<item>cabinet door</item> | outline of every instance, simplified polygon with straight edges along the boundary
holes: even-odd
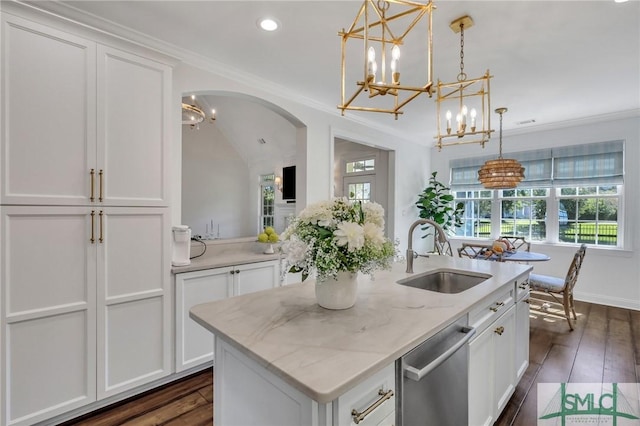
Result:
[[[493,331],[490,327],[473,339],[469,345],[469,393],[468,397],[469,403],[469,426],[488,426],[494,424],[493,408],[494,404],[493,399],[494,368],[493,351],[494,340],[493,335]]]
[[[2,121],[0,165],[1,204],[87,205],[90,197],[90,170],[95,167],[95,43],[78,37],[9,15],[4,14],[2,20]]]
[[[168,153],[170,105],[170,67],[122,51],[98,45],[97,88],[97,109],[98,171],[103,173],[98,176],[99,188],[106,205],[146,206],[168,206]]]
[[[273,261],[261,262],[236,266],[232,272],[235,276],[234,289],[234,295],[240,295],[268,289],[276,287],[279,282],[279,261],[275,260]]]
[[[97,345],[98,397],[103,398],[157,379],[171,373],[171,347],[172,343],[171,312],[172,297],[169,291],[170,252],[168,209],[158,208],[112,208],[99,211],[98,251],[97,318]]]
[[[2,331],[2,373],[5,399],[1,411],[5,414],[0,424],[13,425],[29,425],[90,403],[96,400],[95,369],[96,344],[95,335],[95,315],[96,245],[91,243],[91,217],[89,208],[73,207],[2,206],[0,236],[2,256]]]
[[[507,403],[515,388],[515,338],[516,334],[515,321],[515,306],[512,306],[506,313],[489,328],[493,333],[494,341],[495,382],[494,385],[495,392],[494,409],[497,417]]]
[[[176,373],[212,360],[214,351],[213,336],[210,332],[189,317],[189,310],[195,305],[231,297],[232,292],[232,276],[230,272],[233,267],[226,267],[179,274],[175,275],[176,301]]]
[[[515,355],[516,359],[515,363],[516,375],[516,383],[522,378],[529,364],[529,345],[530,329],[529,306],[529,299],[528,294],[516,304],[516,342]]]

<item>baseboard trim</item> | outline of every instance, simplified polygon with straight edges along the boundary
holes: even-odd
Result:
[[[600,294],[582,292],[574,291],[574,299],[581,301],[598,304],[635,310],[640,310],[640,300],[636,301],[631,300],[624,298],[613,297]]]

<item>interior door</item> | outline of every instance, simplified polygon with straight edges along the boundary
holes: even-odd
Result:
[[[352,201],[359,201],[366,202],[375,201],[375,174],[367,175],[347,176],[343,178],[343,195]]]

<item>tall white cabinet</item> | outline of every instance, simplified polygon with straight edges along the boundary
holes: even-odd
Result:
[[[18,16],[2,7],[1,66],[0,204],[1,354],[1,425],[27,425],[43,420],[158,379],[172,373],[172,347],[170,265],[170,226],[168,187],[168,158],[170,123],[171,67],[157,55],[107,41],[104,35],[93,38],[87,29],[28,13]]]

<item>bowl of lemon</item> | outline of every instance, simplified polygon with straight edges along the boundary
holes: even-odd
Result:
[[[258,235],[258,241],[261,243],[267,244],[267,247],[263,253],[266,254],[274,254],[275,252],[272,244],[279,242],[279,235],[275,231],[273,227],[266,227],[263,232]]]

